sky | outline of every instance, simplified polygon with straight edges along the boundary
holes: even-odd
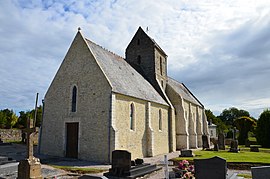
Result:
[[[67,51],[80,26],[85,37],[123,57],[125,56],[125,49],[140,25],[145,31],[148,27],[148,35],[154,39],[168,55],[168,75],[185,84],[204,105],[206,109],[210,109],[218,116],[225,108],[235,107],[249,111],[252,116],[257,118],[264,109],[269,108],[270,100],[270,4],[270,0],[157,0],[79,0],[0,0],[0,109],[10,108],[17,112],[34,109],[36,93],[39,93],[39,105],[43,98]]]

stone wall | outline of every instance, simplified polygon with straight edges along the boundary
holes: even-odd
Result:
[[[116,94],[115,99],[115,111],[117,111],[113,119],[113,125],[115,132],[115,150],[128,150],[132,155],[132,159],[139,158],[149,156],[153,156],[170,152],[169,151],[168,136],[168,106],[153,103],[127,96]],[[134,105],[135,113],[134,118],[135,122],[134,129],[130,128],[130,105]],[[161,113],[161,125],[163,126],[159,126],[159,113]],[[161,127],[161,130],[158,128]]]
[[[0,132],[1,140],[5,142],[6,141],[21,141],[22,139],[22,134],[23,130],[19,129],[0,129]],[[33,138],[34,144],[38,144],[38,132],[34,135],[34,140]],[[39,131],[39,128],[38,128],[35,130]]]
[[[13,141],[21,141],[22,138],[21,137],[22,131],[21,130],[13,129],[0,129],[0,134],[2,142],[3,141],[8,141],[6,140]]]
[[[99,66],[90,51],[85,41],[80,33],[78,33],[75,38],[69,50],[56,75],[45,96],[43,125],[40,145],[41,153],[51,155],[65,157],[67,153],[67,134],[67,124],[72,123],[78,123],[78,158],[86,160],[105,163],[109,162],[109,127],[111,88]],[[73,86],[77,86],[77,102],[76,111],[72,113],[72,92]]]

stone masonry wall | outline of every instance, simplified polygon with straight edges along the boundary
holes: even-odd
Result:
[[[64,157],[66,154],[66,125],[70,122],[79,122],[78,141],[78,158],[86,160],[106,163],[110,161],[109,146],[109,127],[111,100],[111,88],[105,76],[88,48],[83,36],[78,32],[50,87],[45,97],[43,125],[41,139],[41,153],[51,155]],[[71,112],[72,96],[73,85],[77,87],[77,105],[76,112]]]
[[[10,140],[13,141],[21,141],[22,138],[21,133],[22,135],[22,131],[18,129],[19,130],[15,129],[0,129],[0,136],[2,137],[0,137],[2,141]]]
[[[150,126],[152,130],[151,135],[147,133],[146,126],[147,120],[146,122],[147,115],[148,115],[146,111],[148,102],[146,101],[130,97],[118,94],[116,94],[115,109],[116,112],[113,120],[115,132],[116,139],[115,150],[119,149],[126,150],[130,151],[133,159],[137,158],[146,157],[149,151],[148,144],[148,140],[152,141],[151,145],[153,153],[153,156],[170,152],[169,151],[168,146],[168,107],[162,105],[151,103],[150,110]],[[133,104],[135,108],[135,125],[134,130],[130,130],[130,105]],[[163,111],[162,112],[162,131],[159,131],[158,124],[158,118],[159,110]]]

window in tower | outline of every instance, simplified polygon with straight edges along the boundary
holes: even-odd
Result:
[[[140,64],[141,64],[141,56],[139,54],[137,58],[137,63]]]
[[[160,72],[161,76],[163,72],[162,69],[162,57],[160,57]]]

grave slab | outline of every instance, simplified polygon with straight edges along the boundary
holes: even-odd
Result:
[[[269,179],[270,177],[270,166],[262,166],[260,167],[251,167],[252,178],[255,179]]]

